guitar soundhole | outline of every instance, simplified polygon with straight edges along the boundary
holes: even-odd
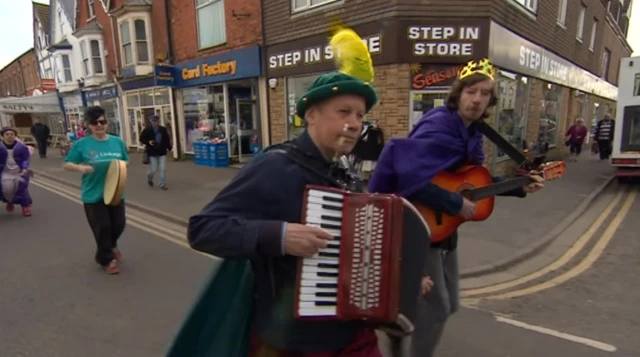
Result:
[[[470,184],[465,183],[458,187],[458,189],[456,190],[459,194],[468,199],[471,199],[472,194],[472,190],[475,188]]]

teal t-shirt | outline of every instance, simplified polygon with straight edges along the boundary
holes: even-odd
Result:
[[[81,198],[84,203],[96,203],[103,200],[104,190],[106,175],[110,162],[115,159],[126,161],[128,163],[130,159],[125,145],[119,137],[109,135],[106,140],[98,140],[90,135],[79,140],[73,144],[64,161],[76,164],[82,164],[94,167],[94,172],[90,174],[83,174],[81,184]]]

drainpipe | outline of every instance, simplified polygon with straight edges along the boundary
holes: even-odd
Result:
[[[115,31],[114,29],[115,25],[117,25],[114,21],[112,14],[109,13],[108,15],[111,25],[111,34],[113,46],[114,54],[116,65],[116,77],[120,75],[120,73],[121,67],[120,69],[119,53],[118,49],[119,47],[117,42],[116,41]]]
[[[174,91],[174,88],[168,87],[171,92],[173,113],[174,111],[172,127],[175,134],[174,147],[176,148],[177,158],[174,154],[174,158],[177,162],[182,156],[181,140],[179,139],[180,131],[178,127],[179,123],[178,119],[179,115],[176,99],[177,90]],[[174,56],[174,49],[172,25],[171,18],[171,8],[169,0],[164,0],[165,19],[168,39],[168,56],[167,60],[171,65],[175,65]]]
[[[265,0],[261,0],[260,9],[261,30],[262,62],[262,68],[264,72],[265,79],[267,83],[266,88],[267,93],[266,94],[266,110],[267,116],[269,116],[270,110],[270,101],[271,89],[268,84],[267,72],[267,68],[268,62],[266,56],[266,40],[264,18],[262,15],[264,10],[265,4]],[[269,144],[272,145],[273,143],[271,127],[269,118],[267,118],[267,128],[269,140]],[[288,104],[285,101],[285,109]],[[287,122],[287,118],[285,116],[285,123]]]

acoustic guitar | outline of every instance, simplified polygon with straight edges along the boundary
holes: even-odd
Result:
[[[431,183],[449,191],[459,193],[476,204],[476,213],[469,221],[484,221],[492,214],[495,203],[495,196],[518,188],[534,182],[528,174],[494,183],[493,178],[489,171],[481,166],[465,166],[455,172],[441,172],[432,179]],[[427,223],[431,231],[431,243],[438,243],[453,234],[460,225],[466,221],[458,215],[454,216],[440,212],[416,202],[413,203]],[[541,165],[538,169],[540,176],[549,181],[562,177],[566,170],[565,162],[559,161]]]

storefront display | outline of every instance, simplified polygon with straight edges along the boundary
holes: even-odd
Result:
[[[516,148],[527,148],[528,144],[526,140],[526,132],[531,90],[530,81],[527,77],[506,71],[499,71],[497,81],[497,87],[496,89],[499,100],[496,109],[496,113],[495,126],[498,132]],[[508,156],[496,146],[496,154],[498,159],[508,159]]]
[[[62,98],[63,105],[65,117],[68,124],[71,130],[75,132],[84,125],[83,121],[84,113],[84,109],[85,105],[81,94],[79,93],[74,93],[72,94],[59,94]]]
[[[287,111],[286,116],[287,120],[286,125],[287,140],[293,139],[299,136],[304,131],[305,127],[303,118],[300,117],[295,114],[295,110],[296,104],[300,97],[305,93],[312,83],[320,74],[313,74],[299,77],[293,77],[287,78],[286,85],[286,89]]]
[[[114,86],[104,88],[96,89],[84,92],[85,99],[88,106],[99,105],[105,110],[105,118],[109,122],[107,132],[112,135],[118,136],[124,139],[124,134],[122,130],[120,110],[120,104],[119,104],[117,88]]]
[[[236,162],[245,162],[253,156],[257,144],[262,148],[262,126],[259,105],[259,95],[258,78],[261,74],[260,49],[257,45],[247,48],[179,64],[175,67],[177,91],[181,105],[179,118],[180,122],[180,135],[184,152],[190,154],[195,154],[196,143],[213,142],[226,142],[230,158]]]
[[[559,119],[562,109],[562,101],[563,87],[553,84],[547,83],[543,85],[539,124],[539,130],[538,143],[542,145],[547,145],[552,146],[556,145],[558,137],[558,129]]]
[[[63,114],[61,110],[57,94],[55,92],[29,97],[12,97],[0,99],[0,127],[9,126],[18,129],[18,134],[24,138],[30,136],[30,129],[33,123],[34,119],[38,119],[43,123],[49,126],[51,135],[65,135],[66,131]]]
[[[124,93],[124,99],[125,113],[128,125],[126,127],[128,132],[127,139],[128,146],[143,149],[143,145],[139,142],[139,137],[143,129],[150,124],[149,119],[152,115],[157,115],[160,119],[160,124],[166,127],[169,133],[173,133],[172,123],[173,123],[172,93],[169,87],[157,87],[138,90],[128,91]]]

